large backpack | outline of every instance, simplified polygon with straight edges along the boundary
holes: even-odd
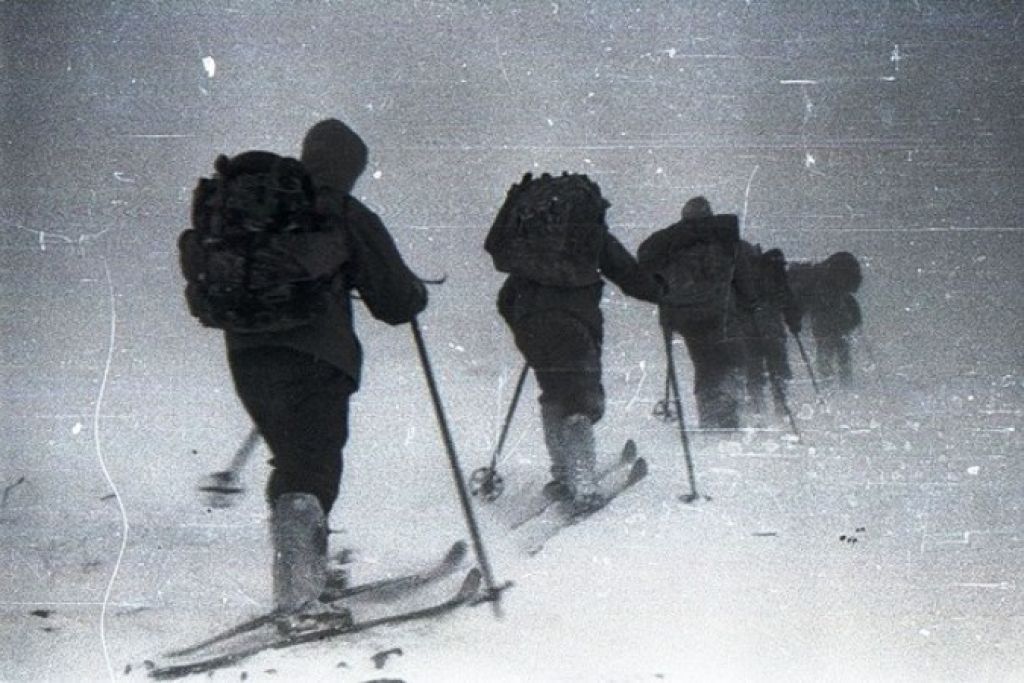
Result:
[[[205,326],[238,333],[278,332],[305,326],[325,312],[331,278],[313,278],[288,250],[289,236],[337,228],[335,221],[317,212],[314,185],[301,161],[263,151],[250,151],[231,158],[221,155],[215,162],[215,175],[200,179],[193,193],[192,228],[183,232],[179,240],[181,267],[187,282],[185,293],[190,312]]]
[[[738,220],[735,215],[722,214],[702,218],[686,219],[654,234],[641,245],[638,254],[640,264],[663,285],[665,292],[661,302],[693,318],[707,318],[726,314],[731,298],[731,290],[740,246]]]
[[[598,269],[606,232],[605,213],[609,203],[601,195],[600,188],[585,175],[564,173],[559,177],[545,173],[536,179],[528,172],[518,184],[512,186],[486,238],[485,249],[492,257],[496,269],[502,272],[518,275],[544,285],[573,287],[588,285],[601,281]]]

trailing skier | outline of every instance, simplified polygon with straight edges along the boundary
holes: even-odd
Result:
[[[600,307],[604,278],[611,280],[628,296],[655,303],[660,293],[654,282],[641,272],[635,259],[608,230],[605,213],[609,205],[596,184],[584,175],[564,173],[560,176],[527,174],[511,187],[484,243],[497,270],[509,274],[498,295],[497,309],[512,331],[516,345],[533,371],[541,390],[539,398],[546,446],[551,460],[551,479],[544,491],[550,498],[566,500],[580,515],[604,504],[595,479],[595,441],[593,427],[604,415],[605,402],[601,376],[601,355],[603,343],[603,319]]]
[[[708,200],[701,195],[687,201],[681,212],[681,220],[649,236],[640,246],[638,254],[640,265],[667,290],[659,307],[659,321],[667,336],[677,333],[683,336],[695,373],[694,387],[700,427],[704,429],[736,429],[740,426],[738,409],[743,391],[744,344],[738,312],[742,310],[754,314],[757,307],[757,297],[747,257],[740,248],[738,218],[730,214],[714,215]]]
[[[766,384],[770,386],[776,418],[787,415],[786,386],[793,374],[788,360],[787,329],[796,337],[800,333],[802,312],[788,283],[785,256],[780,249],[774,248],[762,253],[761,246],[741,241],[751,266],[753,278],[762,306],[763,314],[756,320],[752,312],[740,310],[743,325],[746,350],[746,374],[747,406],[754,415],[764,415],[764,393]]]
[[[351,290],[356,290],[375,318],[393,325],[409,322],[427,305],[426,288],[403,261],[380,218],[349,193],[367,163],[367,148],[358,135],[341,122],[330,118],[313,125],[303,140],[301,161],[259,150],[217,159],[215,176],[200,180],[193,199],[192,227],[178,241],[190,310],[204,325],[223,330],[236,392],[273,455],[266,494],[271,510],[274,600],[283,628],[299,628],[305,618],[326,609],[320,598],[326,583],[327,519],[338,495],[342,466],[342,450],[348,436],[348,399],[358,389],[362,359],[352,320]]]
[[[819,378],[826,381],[837,378],[842,386],[851,386],[853,379],[850,336],[862,323],[862,311],[855,295],[862,282],[861,266],[850,252],[836,252],[821,262],[794,262],[789,265],[787,273],[792,288],[801,308],[810,320],[811,332],[815,341],[815,365]]]

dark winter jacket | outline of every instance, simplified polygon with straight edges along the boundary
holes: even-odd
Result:
[[[802,310],[788,282],[785,257],[782,251],[776,248],[761,253],[760,246],[751,245],[744,241],[743,246],[749,257],[753,272],[755,284],[762,304],[767,313],[766,317],[771,317],[773,322],[781,316],[788,329],[797,335],[801,330]]]
[[[303,144],[302,159],[316,184],[318,210],[339,218],[336,229],[326,232],[291,235],[284,247],[315,276],[333,275],[327,312],[312,324],[278,333],[252,334],[225,333],[229,352],[254,347],[283,346],[302,351],[340,368],[358,385],[362,361],[362,351],[354,330],[350,291],[355,290],[375,318],[393,325],[408,322],[426,307],[427,299],[425,287],[403,261],[394,242],[378,216],[348,193],[366,164],[366,147],[356,134],[341,122],[332,119],[317,123],[307,134]]]
[[[499,292],[497,304],[499,312],[510,326],[515,327],[516,323],[526,317],[539,312],[555,310],[563,311],[581,320],[591,331],[599,344],[603,339],[603,317],[600,309],[603,287],[603,280],[582,287],[559,287],[540,284],[520,276],[510,274]],[[606,231],[599,261],[600,276],[609,280],[619,287],[628,296],[656,304],[661,293],[655,282],[640,269],[636,260],[617,238]]]
[[[736,216],[724,214],[695,218],[686,218],[651,235],[641,244],[638,253],[639,261],[644,270],[665,287],[667,294],[661,306],[674,307],[672,303],[674,271],[678,269],[679,261],[687,250],[698,245],[714,242],[732,246],[732,261],[731,286],[721,295],[723,300],[694,307],[694,315],[704,317],[727,318],[735,314],[736,310],[753,311],[759,306],[758,292],[748,254],[741,247]],[[700,273],[677,273],[684,278],[700,279]]]

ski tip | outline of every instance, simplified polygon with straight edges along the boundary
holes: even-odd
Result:
[[[631,462],[637,458],[637,446],[633,439],[627,439],[624,445],[621,455],[621,460],[624,462]]]
[[[643,458],[638,458],[633,464],[628,477],[628,483],[632,484],[647,476],[649,468],[647,461]]]
[[[467,599],[477,593],[480,588],[482,580],[482,574],[479,568],[473,567],[467,574],[459,591],[459,597],[463,599]]]
[[[468,544],[463,540],[459,540],[452,545],[447,554],[445,560],[446,563],[455,563],[460,561],[464,558],[468,551]]]

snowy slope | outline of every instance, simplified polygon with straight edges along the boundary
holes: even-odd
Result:
[[[259,656],[218,677],[254,680],[368,680],[380,677],[413,681],[483,680],[506,681],[780,680],[895,681],[1016,680],[1024,668],[1018,565],[1022,549],[1020,492],[1020,379],[971,377],[909,393],[861,361],[858,388],[817,401],[806,380],[793,386],[801,442],[781,424],[731,435],[694,433],[692,445],[700,492],[711,499],[687,505],[676,499],[687,490],[678,431],[648,414],[661,385],[656,361],[638,385],[610,378],[611,411],[598,434],[607,459],[626,437],[634,437],[653,468],[647,481],[584,524],[563,532],[535,557],[526,556],[494,511],[544,481],[544,463],[534,398],[528,384],[500,470],[509,481],[508,499],[477,507],[496,577],[516,583],[504,596],[500,621],[485,607],[470,608],[445,618]],[[208,512],[189,504],[175,525],[135,528],[116,588],[107,637],[117,671],[132,663],[131,676],[143,679],[142,660],[267,607],[268,557],[260,499],[254,491],[234,510]],[[441,445],[427,413],[408,419],[407,439],[391,438],[386,430],[363,431],[353,442],[341,505],[332,518],[334,548],[349,546],[357,551],[356,579],[375,577],[431,558],[464,532]],[[96,664],[97,651],[68,652],[59,630],[46,641],[55,653],[51,678],[64,681]],[[475,417],[462,405],[455,430],[463,445],[495,433],[493,419],[504,407],[479,405]],[[95,628],[93,611],[53,617],[63,631]],[[487,395],[487,377],[448,384],[448,393]],[[462,450],[467,469],[486,461],[491,444]],[[403,651],[376,670],[371,656],[397,646]],[[254,463],[246,478],[257,489],[264,466]],[[509,398],[514,371],[506,373],[503,398]],[[361,402],[380,390],[371,382]],[[385,460],[389,467],[369,466],[367,459]]]
[[[596,433],[606,459],[632,437],[652,465],[649,478],[598,516],[558,536],[535,558],[525,555],[503,523],[517,503],[543,485],[546,465],[534,384],[529,380],[499,467],[510,489],[496,505],[477,509],[497,579],[513,581],[500,621],[482,606],[446,618],[262,656],[214,680],[473,681],[1015,681],[1024,679],[1022,414],[1024,410],[1024,279],[1020,3],[840,3],[647,0],[509,3],[360,0],[337,2],[48,3],[0,1],[4,46],[0,89],[0,471],[0,679],[14,681],[144,680],[143,660],[268,608],[270,582],[262,450],[245,470],[246,495],[230,510],[208,510],[195,490],[204,475],[224,467],[251,427],[232,392],[221,339],[186,315],[173,242],[187,221],[190,190],[216,154],[258,147],[294,154],[305,128],[325,116],[342,116],[367,139],[372,161],[356,192],[382,216],[410,264],[425,277],[449,276],[421,320],[465,473],[489,460],[521,362],[493,305],[500,280],[479,245],[506,188],[525,171],[584,170],[611,199],[611,229],[630,249],[675,218],[687,197],[704,193],[718,210],[740,213],[745,237],[803,260],[849,249],[863,261],[865,330],[856,347],[856,386],[818,403],[795,352],[792,400],[803,441],[776,430],[693,435],[697,482],[709,499],[688,506],[679,434],[650,415],[663,387],[663,358],[654,309],[606,289],[604,375],[609,408]],[[466,534],[409,330],[382,326],[360,312],[357,329],[367,349],[365,385],[355,398],[341,499],[331,518],[333,547],[354,549],[356,580],[403,572]],[[683,346],[676,344],[684,392],[692,380]],[[394,646],[403,650],[378,670],[370,657]]]

